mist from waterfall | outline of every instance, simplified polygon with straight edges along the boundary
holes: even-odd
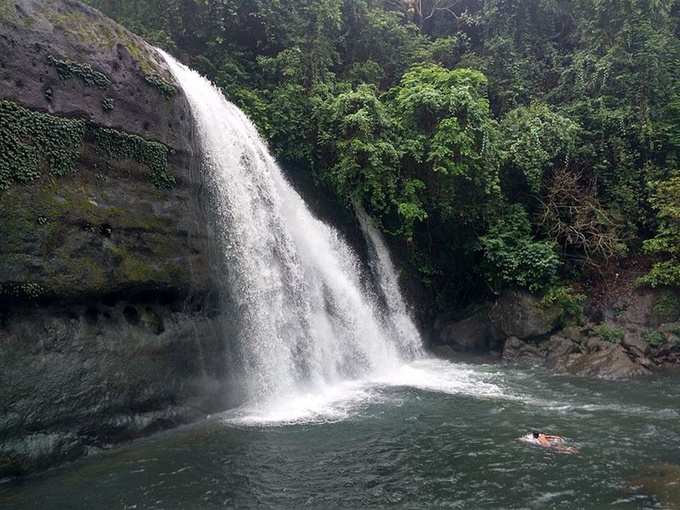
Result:
[[[222,284],[236,304],[239,327],[239,358],[249,402],[261,406],[273,401],[326,392],[350,381],[392,373],[421,354],[420,336],[407,314],[397,286],[394,269],[379,234],[364,216],[362,224],[376,258],[375,263],[387,306],[383,306],[363,288],[361,261],[335,229],[314,218],[299,195],[289,184],[251,121],[207,80],[166,54],[162,53],[190,103],[216,208],[219,241],[226,268]]]

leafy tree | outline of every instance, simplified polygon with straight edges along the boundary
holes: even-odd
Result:
[[[86,0],[154,43],[168,50],[212,80],[253,119],[286,169],[331,191],[348,206],[358,199],[382,228],[398,242],[442,309],[485,297],[483,281],[497,291],[507,286],[537,289],[546,285],[559,265],[575,261],[596,268],[648,252],[659,259],[645,281],[654,285],[678,285],[677,222],[673,212],[678,194],[675,171],[680,165],[680,0],[135,0]]]
[[[516,204],[506,208],[503,214],[491,226],[487,234],[479,238],[484,260],[485,275],[490,287],[497,292],[506,287],[517,287],[536,292],[546,289],[555,283],[560,262],[553,243],[534,240],[531,233],[531,225],[526,211],[520,205]]]
[[[568,165],[570,160],[575,154],[579,130],[578,125],[569,119],[554,112],[546,104],[535,103],[528,107],[520,107],[508,113],[501,123],[502,156],[504,163],[525,177],[530,192],[539,193],[542,189],[544,174],[554,168]]]
[[[680,176],[676,176],[654,184],[655,191],[652,200],[653,205],[657,211],[657,215],[659,222],[658,234],[654,238],[645,241],[644,246],[646,252],[652,254],[665,257],[667,259],[654,264],[649,274],[642,278],[642,283],[655,287],[662,286],[680,286]]]
[[[479,72],[467,69],[448,70],[433,64],[416,66],[404,75],[399,85],[387,94],[401,126],[400,143],[404,156],[403,167],[412,169],[427,185],[432,198],[433,205],[443,218],[463,222],[475,222],[485,215],[484,206],[499,195],[498,154],[496,147],[496,122],[492,119],[488,100],[486,96],[486,78]]]

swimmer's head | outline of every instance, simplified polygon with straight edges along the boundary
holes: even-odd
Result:
[[[539,439],[538,438],[540,434],[539,432],[535,431],[533,431],[532,434],[535,439]]]

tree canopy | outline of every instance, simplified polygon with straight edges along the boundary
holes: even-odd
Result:
[[[679,181],[680,119],[680,0],[88,0],[93,5],[204,73],[253,119],[284,166],[307,173],[349,207],[358,200],[397,244],[402,244],[410,262],[442,307],[459,305],[511,286],[542,292],[562,279],[596,273],[622,257],[651,257],[652,270],[641,284],[680,285]]]

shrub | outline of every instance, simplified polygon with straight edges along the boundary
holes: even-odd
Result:
[[[567,286],[556,286],[550,288],[543,297],[541,303],[543,307],[559,306],[561,310],[560,323],[563,326],[571,321],[581,322],[583,314],[583,306],[586,299],[585,295],[578,293],[573,289]]]
[[[650,330],[643,333],[643,338],[649,345],[653,347],[657,347],[665,343],[666,339],[664,335],[660,331],[654,330]]]
[[[619,343],[623,340],[624,336],[624,331],[618,328],[613,327],[606,324],[601,324],[594,327],[593,330],[596,334],[604,340],[611,343]]]
[[[654,183],[654,195],[651,201],[652,205],[657,211],[657,217],[659,225],[656,237],[644,242],[644,248],[647,253],[668,258],[655,264],[654,264],[650,272],[639,280],[641,284],[653,287],[668,286],[680,286],[680,176],[675,176],[667,180]]]
[[[670,291],[664,291],[658,298],[655,303],[652,310],[656,318],[662,322],[670,322],[674,321],[680,317],[680,301],[674,293]]]
[[[531,234],[531,228],[527,214],[523,207],[516,205],[509,207],[490,229],[488,233],[480,238],[480,243],[483,251],[485,276],[492,287],[497,291],[506,286],[525,288],[533,292],[537,292],[549,287],[554,283],[560,263],[553,243],[544,241],[536,241]]]

